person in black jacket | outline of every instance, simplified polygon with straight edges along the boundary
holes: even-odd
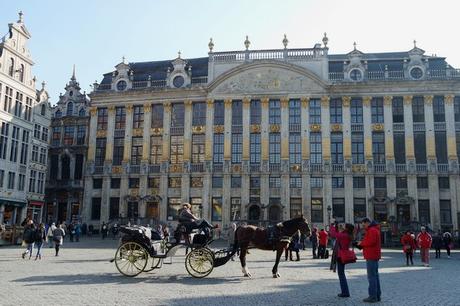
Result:
[[[26,249],[22,254],[22,258],[25,259],[26,255],[29,254],[29,260],[31,257],[35,239],[35,227],[32,219],[28,218],[27,218],[20,224],[24,226],[25,226],[23,236],[23,244],[26,248]]]
[[[316,227],[314,228],[313,229],[310,237],[310,241],[312,245],[313,260],[318,258],[317,254],[318,242],[318,232]]]
[[[432,240],[432,246],[435,250],[435,258],[440,258],[441,256],[441,250],[443,242],[442,235],[440,231],[437,232],[437,233],[433,235]]]
[[[35,260],[40,259],[41,261],[41,250],[43,243],[43,242],[46,238],[45,225],[42,223],[41,223],[35,232],[35,243],[37,250]]]
[[[445,247],[447,252],[448,258],[451,258],[451,252],[452,236],[450,232],[445,232],[442,237],[443,242],[444,246]]]

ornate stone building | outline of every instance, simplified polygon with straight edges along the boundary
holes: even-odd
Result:
[[[32,73],[33,60],[28,47],[28,42],[31,36],[25,25],[22,12],[20,12],[18,21],[8,25],[8,33],[1,38],[0,47],[0,224],[6,224],[13,225],[21,222],[27,214],[37,221],[41,221],[44,199],[47,164],[48,137],[50,121],[50,108],[48,100],[48,95],[42,83],[42,90],[36,90],[36,80]]]
[[[89,101],[85,92],[82,93],[75,76],[75,67],[72,76],[65,88],[65,93],[60,95],[58,103],[52,110],[53,116],[51,122],[51,138],[49,154],[49,166],[48,179],[46,189],[46,209],[45,214],[48,221],[68,222],[80,219],[80,211],[83,198],[84,176],[84,168],[87,153],[89,117],[88,111]]]
[[[366,215],[380,220],[404,224],[417,220],[435,227],[457,228],[459,187],[458,160],[460,135],[460,71],[450,66],[443,57],[428,56],[415,45],[410,51],[385,53],[364,53],[355,48],[347,54],[329,54],[328,39],[325,35],[322,43],[306,49],[289,49],[287,37],[282,41],[284,48],[276,50],[250,50],[250,42],[246,38],[244,51],[214,52],[214,43],[210,40],[208,57],[189,59],[178,57],[171,61],[131,63],[121,62],[97,84],[92,93],[90,131],[83,214],[87,221],[97,223],[121,216],[133,219],[174,221],[181,202],[190,202],[196,214],[225,225],[234,220],[267,220],[274,221],[287,219],[303,212],[315,224],[325,224],[332,218],[348,222],[358,221]]]

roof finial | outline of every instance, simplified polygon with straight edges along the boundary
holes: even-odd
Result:
[[[416,46],[417,41],[415,39],[413,40],[414,48],[417,48],[417,44]]]
[[[248,38],[248,35],[246,35],[246,40],[245,38],[244,44],[246,48],[247,51],[250,45],[250,42]]]
[[[125,64],[127,63],[125,63],[125,59],[126,59],[124,55],[122,57],[122,63]]]
[[[22,9],[20,12],[19,10],[18,16],[19,14],[19,18],[18,23],[23,23],[23,14]]]
[[[325,31],[322,41],[323,43],[325,48],[327,48],[328,40],[329,40],[327,36],[327,34]]]
[[[46,90],[45,89],[46,82],[44,80],[41,84],[42,86],[42,90]]]
[[[282,41],[283,44],[285,49],[286,49],[289,42],[288,38],[287,40],[287,36],[288,35],[284,34],[284,39]]]
[[[181,51],[179,49],[178,53],[178,57],[180,60],[181,56]]]
[[[75,71],[75,64],[73,64],[73,70],[71,80],[74,81],[76,80]]]
[[[356,46],[357,48],[357,43],[355,42],[353,43],[354,49],[355,52],[357,50]]]
[[[211,37],[210,40],[208,44],[209,50],[209,52],[212,52],[214,47],[213,39]]]

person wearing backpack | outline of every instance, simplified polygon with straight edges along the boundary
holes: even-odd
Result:
[[[49,248],[52,248],[53,246],[53,232],[56,228],[54,221],[49,228],[48,228],[46,236],[46,241],[49,246]]]
[[[55,252],[56,250],[55,256],[58,256],[60,248],[60,247],[63,243],[63,238],[64,240],[65,233],[63,229],[63,225],[62,224],[53,231],[53,240],[55,244]]]
[[[35,234],[35,245],[37,249],[35,260],[40,259],[41,261],[41,250],[43,243],[46,238],[45,231],[45,225],[42,223],[40,223],[39,227],[36,229]]]
[[[27,219],[23,235],[23,244],[26,248],[26,249],[22,254],[22,258],[25,259],[26,255],[29,254],[29,260],[31,257],[35,239],[35,227],[32,219]]]

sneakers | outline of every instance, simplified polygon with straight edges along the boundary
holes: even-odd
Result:
[[[363,302],[368,303],[375,303],[379,302],[379,299],[377,298],[372,297],[368,297],[368,298],[363,299]]]
[[[345,298],[350,297],[349,293],[348,295],[340,293],[341,294],[336,295],[341,298]]]

